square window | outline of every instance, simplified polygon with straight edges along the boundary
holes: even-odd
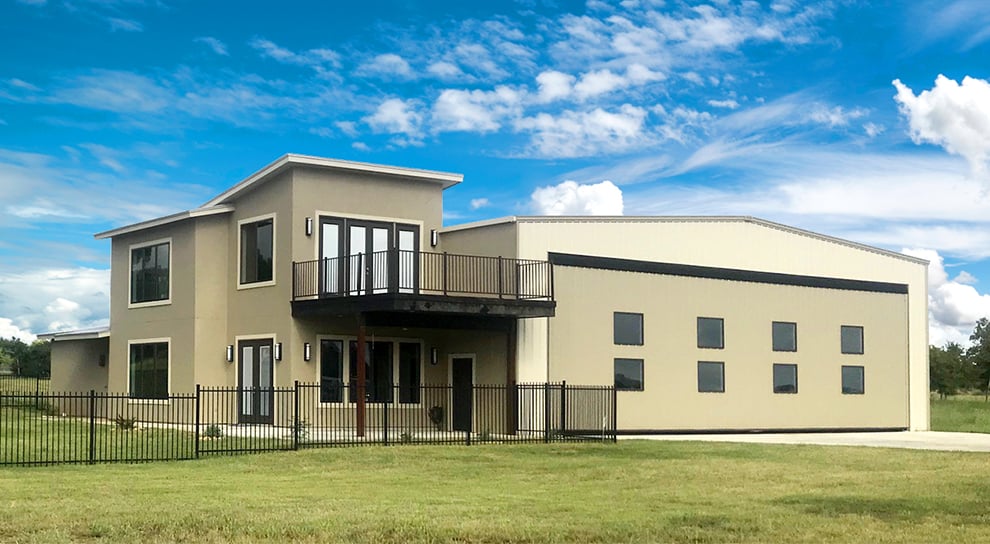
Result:
[[[614,344],[621,345],[643,345],[643,314],[637,313],[614,312],[613,316],[613,330]]]
[[[712,362],[698,361],[698,392],[714,392],[721,393],[725,391],[724,386],[724,362]]]
[[[865,374],[863,366],[841,366],[841,372],[842,394],[865,394]]]
[[[697,346],[701,348],[724,349],[724,337],[723,318],[697,317]]]
[[[614,361],[614,384],[617,391],[641,391],[644,389],[643,368],[643,359],[634,359],[616,358]]]
[[[793,352],[797,351],[796,328],[796,323],[788,322],[772,322],[772,347],[773,351],[778,351]]]
[[[242,224],[241,229],[240,284],[246,284],[273,281],[273,261],[274,249],[273,245],[274,225],[273,219],[267,219],[257,222]]]
[[[165,242],[131,249],[130,303],[134,304],[168,300],[170,296],[170,242]]]
[[[849,326],[843,325],[841,328],[841,353],[846,354],[864,354],[864,332],[862,326]]]
[[[797,369],[797,364],[773,364],[773,389],[774,393],[787,394],[795,394],[798,392]]]
[[[169,346],[168,342],[130,344],[129,357],[129,397],[135,399],[168,399],[168,372]]]

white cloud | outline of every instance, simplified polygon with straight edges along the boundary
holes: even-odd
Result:
[[[481,208],[489,206],[490,202],[488,198],[475,198],[470,201],[470,206],[472,210],[477,210]]]
[[[531,195],[531,204],[535,212],[540,215],[623,215],[623,198],[622,191],[610,181],[606,180],[596,184],[579,184],[573,181],[565,181],[557,185],[537,188]]]
[[[553,70],[549,70],[540,73],[536,78],[538,86],[538,100],[542,102],[550,102],[568,97],[571,93],[575,77],[569,74]]]
[[[134,20],[112,17],[108,17],[107,20],[112,31],[135,32],[141,32],[144,30],[143,25],[139,22]]]
[[[402,79],[407,79],[414,76],[412,69],[408,62],[402,56],[392,53],[382,54],[376,56],[368,62],[362,65],[357,69],[357,73],[365,75],[371,74]]]
[[[346,135],[351,137],[355,137],[359,134],[356,123],[349,121],[338,121],[333,124]]]
[[[885,127],[883,125],[879,125],[872,122],[868,122],[863,125],[864,131],[868,137],[873,138],[881,134],[885,131]]]
[[[376,109],[375,112],[363,119],[375,132],[415,136],[419,134],[422,115],[416,111],[415,101],[406,101],[396,98],[384,100]]]
[[[575,93],[582,99],[586,99],[610,92],[616,89],[623,87],[626,83],[625,78],[615,74],[608,69],[584,73],[580,79],[574,86]]]
[[[365,152],[370,151],[370,147],[366,144],[362,142],[353,142],[351,145],[352,148],[359,151],[363,151]]]
[[[197,37],[194,41],[199,43],[203,43],[218,55],[225,56],[229,55],[226,44],[218,39],[213,37]]]
[[[501,129],[501,123],[506,117],[518,115],[523,96],[521,92],[506,86],[498,86],[494,91],[446,89],[441,93],[434,104],[431,118],[434,131],[461,131],[487,133]]]
[[[0,318],[0,338],[15,338],[27,343],[33,343],[36,339],[36,335],[30,332],[23,330],[14,324],[12,320],[7,318]]]
[[[858,119],[868,114],[868,111],[862,108],[855,108],[851,110],[847,110],[840,106],[836,106],[829,108],[825,106],[819,105],[812,110],[810,117],[812,121],[829,126],[831,128],[848,125],[850,120]]]
[[[980,293],[973,287],[958,279],[949,279],[942,256],[936,251],[927,249],[904,249],[903,253],[929,260],[929,270],[928,274],[929,288],[930,343],[934,345],[944,345],[948,340],[968,344],[968,337],[974,328],[976,321],[984,317],[990,317],[990,295]]]
[[[443,80],[450,80],[462,77],[464,75],[461,69],[454,63],[445,61],[438,61],[430,64],[427,68],[427,72]]]
[[[960,84],[940,74],[936,79],[934,87],[915,96],[913,91],[898,80],[894,80],[893,84],[897,90],[895,97],[902,114],[908,119],[911,137],[916,144],[927,142],[942,146],[950,153],[962,156],[968,161],[975,174],[985,174],[990,160],[990,82],[966,76]]]
[[[10,321],[10,325],[28,335],[106,325],[109,320],[109,293],[110,271],[85,268],[68,269],[39,269],[9,273],[0,272],[0,314]],[[4,321],[0,319],[0,327]]]
[[[625,104],[616,111],[611,112],[600,108],[582,112],[567,110],[556,116],[545,113],[519,119],[515,124],[516,130],[532,133],[531,140],[531,152],[539,156],[554,157],[574,157],[594,155],[599,153],[628,151],[642,146],[650,140],[646,130],[645,123],[648,111],[629,104]]]
[[[38,6],[43,6],[47,4],[47,0],[17,0],[19,3],[27,5]]]
[[[708,104],[713,107],[733,110],[738,108],[739,104],[736,100],[732,99],[726,99],[724,100],[709,100]]]
[[[311,68],[319,75],[325,77],[333,75],[332,69],[340,67],[340,55],[333,51],[325,48],[314,48],[300,52],[296,52],[278,45],[269,40],[261,38],[254,38],[248,43],[251,47],[257,50],[264,56],[272,59],[280,63],[307,67]]]

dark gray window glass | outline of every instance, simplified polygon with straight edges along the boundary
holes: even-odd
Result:
[[[724,348],[724,340],[723,319],[719,318],[697,317],[697,346],[700,348],[709,348],[720,349]]]
[[[378,403],[391,403],[393,399],[393,389],[392,342],[366,342],[365,369],[365,392],[367,402]],[[349,396],[349,402],[356,402],[357,396],[357,341],[349,341],[349,348],[350,360],[349,367],[350,373]]]
[[[643,359],[634,359],[616,358],[614,361],[614,384],[617,391],[642,391],[644,387],[643,366]]]
[[[859,326],[847,326],[843,325],[841,328],[841,353],[846,354],[864,354],[864,340],[863,327]]]
[[[643,314],[637,313],[614,312],[613,327],[614,343],[622,345],[643,345]]]
[[[169,296],[169,252],[170,244],[166,242],[160,244],[133,249],[131,253],[131,303],[137,303],[167,300]]]
[[[343,402],[343,362],[342,341],[325,339],[321,341],[320,353],[321,375],[320,384],[320,403]]]
[[[420,402],[420,381],[421,359],[421,347],[419,343],[414,343],[404,342],[399,344],[399,402],[416,404]]]
[[[792,352],[797,351],[796,323],[786,322],[772,322],[772,341],[773,351],[783,351]]]
[[[134,344],[130,345],[129,373],[129,397],[137,399],[168,399],[168,342],[161,343]]]
[[[241,225],[241,283],[245,284],[269,281],[273,280],[273,219],[268,219],[262,221]]]
[[[798,392],[797,369],[797,365],[793,364],[773,364],[773,393],[793,394]]]
[[[724,392],[724,362],[698,362],[698,392]]]
[[[865,374],[863,366],[841,366],[842,394],[865,394]]]

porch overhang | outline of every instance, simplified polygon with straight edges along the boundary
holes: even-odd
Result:
[[[310,317],[339,316],[378,313],[419,315],[424,316],[438,316],[497,318],[533,318],[554,316],[556,304],[555,300],[539,300],[467,296],[451,296],[408,293],[383,293],[357,296],[330,297],[295,300],[291,302],[293,317]]]

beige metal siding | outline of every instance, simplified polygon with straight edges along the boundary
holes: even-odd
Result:
[[[908,426],[907,365],[908,353],[907,299],[906,295],[789,286],[556,266],[558,309],[552,325],[550,379],[578,383],[612,383],[614,357],[644,359],[644,391],[618,392],[618,428],[627,430],[766,429],[833,428],[884,428]],[[614,311],[644,314],[644,342],[643,346],[614,345],[612,320]],[[724,362],[725,393],[698,393],[697,368],[698,361]],[[697,348],[697,317],[724,318],[724,349]],[[798,394],[775,394],[772,389],[772,364],[790,363],[798,366]],[[773,352],[770,325],[775,321],[797,322],[797,352]],[[839,337],[840,325],[860,325],[865,329],[865,354],[841,355]],[[862,395],[841,394],[841,365],[864,365],[866,393]]]

